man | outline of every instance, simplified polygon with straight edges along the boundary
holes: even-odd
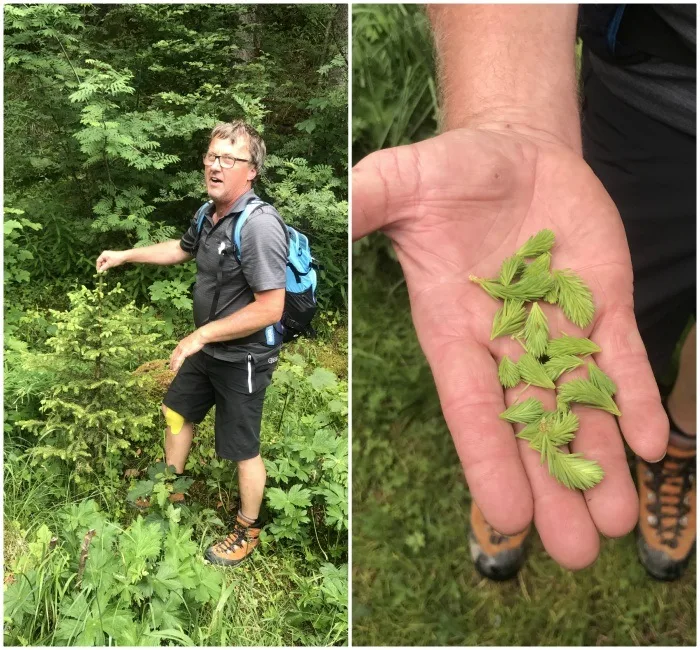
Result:
[[[670,354],[695,303],[695,134],[679,134],[678,124],[694,123],[674,86],[660,109],[658,87],[652,93],[659,111],[674,123],[663,128],[652,113],[633,121],[623,100],[605,110],[608,96],[585,105],[582,141],[573,51],[577,29],[577,5],[432,5],[428,7],[441,65],[445,133],[430,140],[369,155],[353,169],[353,238],[381,229],[391,237],[407,281],[415,330],[432,369],[446,420],[472,492],[471,549],[478,569],[489,578],[513,577],[523,559],[524,544],[532,517],[547,551],[564,568],[582,569],[594,561],[599,551],[599,536],[622,537],[640,523],[640,557],[653,576],[676,577],[693,551],[695,521],[694,454],[694,335],[683,352],[678,384],[666,405],[676,423],[670,447],[668,420],[651,367],[658,371],[668,366]],[[556,232],[553,267],[572,267],[593,290],[596,321],[578,334],[590,337],[603,349],[595,358],[600,367],[618,383],[619,419],[587,408],[575,409],[581,421],[572,450],[599,462],[606,475],[598,486],[583,493],[562,487],[543,467],[537,454],[497,416],[520,395],[519,388],[503,391],[497,379],[497,360],[510,353],[519,356],[518,343],[489,338],[494,302],[468,280],[497,275],[500,262],[543,227]],[[640,459],[639,501],[617,427]],[[639,267],[648,251],[656,254],[636,279],[637,315],[632,298],[632,260]],[[535,396],[554,409],[553,392],[531,387],[521,397]],[[651,364],[637,322],[650,345]],[[654,138],[644,138],[644,129],[654,127]],[[674,149],[664,149],[673,134]],[[625,107],[624,118],[613,114]]]
[[[193,299],[196,330],[181,341],[172,354],[169,368],[178,372],[163,401],[162,408],[166,420],[165,453],[166,463],[175,467],[176,473],[183,473],[192,440],[194,423],[201,422],[211,407],[216,406],[215,431],[217,455],[238,463],[240,505],[232,531],[225,540],[209,548],[205,555],[212,563],[234,566],[251,554],[257,545],[261,526],[259,517],[267,471],[259,454],[261,418],[265,393],[277,361],[280,343],[276,335],[271,340],[269,327],[281,319],[285,296],[285,278],[288,244],[286,230],[277,212],[266,204],[253,210],[241,228],[240,251],[233,252],[233,228],[236,220],[250,201],[257,198],[251,187],[263,167],[266,150],[263,140],[253,128],[240,121],[218,124],[212,131],[208,150],[204,155],[206,188],[211,200],[199,232],[197,214],[181,239],[124,251],[105,251],[98,257],[96,269],[100,272],[127,262],[170,265],[196,258],[197,276]]]

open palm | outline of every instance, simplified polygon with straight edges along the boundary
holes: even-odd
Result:
[[[549,227],[556,235],[551,268],[570,268],[580,275],[593,293],[596,312],[592,324],[582,331],[568,321],[557,307],[541,303],[548,318],[552,337],[567,334],[588,336],[602,348],[595,361],[618,384],[619,426],[631,449],[647,460],[657,461],[667,446],[668,423],[634,318],[632,268],[624,230],[614,203],[583,159],[565,147],[507,131],[459,129],[421,143],[374,153],[353,169],[353,235],[355,239],[379,228],[391,237],[407,281],[414,324],[435,379],[445,419],[452,434],[473,497],[492,527],[505,534],[520,532],[533,518],[547,552],[568,569],[582,568],[595,560],[599,549],[598,531],[612,537],[627,534],[636,522],[638,503],[615,418],[602,411],[574,405],[581,426],[570,448],[601,464],[606,476],[598,486],[583,493],[562,487],[540,463],[540,455],[514,436],[513,427],[497,417],[517,397],[537,396],[550,409],[555,407],[555,392],[537,388],[502,390],[496,368],[505,353],[517,360],[523,349],[507,336],[490,341],[491,326],[498,304],[468,277],[497,277],[501,262],[537,231]],[[579,369],[565,376],[564,381],[582,373]]]

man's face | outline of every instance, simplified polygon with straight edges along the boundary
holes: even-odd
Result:
[[[216,138],[210,142],[207,153],[219,156],[210,166],[205,165],[205,177],[208,195],[217,203],[227,204],[233,202],[245,192],[249,190],[256,173],[250,162],[250,155],[247,141],[240,137],[234,145],[228,139]],[[221,164],[223,160],[224,165],[233,163],[233,167],[227,168]]]

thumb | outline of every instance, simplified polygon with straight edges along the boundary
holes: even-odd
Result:
[[[419,169],[416,164],[417,154],[416,149],[417,145],[408,145],[384,150],[373,153],[361,160],[352,170],[352,240],[360,239],[374,231],[383,229],[399,219],[401,209],[417,192],[420,182]]]

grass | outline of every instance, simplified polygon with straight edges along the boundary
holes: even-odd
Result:
[[[362,645],[696,645],[696,565],[694,559],[681,581],[663,584],[648,577],[637,558],[634,536],[602,541],[600,558],[592,567],[576,573],[565,571],[547,556],[536,533],[531,535],[528,559],[517,580],[497,584],[483,579],[475,572],[469,554],[467,531],[470,496],[449,434],[442,418],[432,380],[411,325],[408,297],[398,265],[386,255],[383,240],[375,239],[354,262],[353,290],[353,644]]]

